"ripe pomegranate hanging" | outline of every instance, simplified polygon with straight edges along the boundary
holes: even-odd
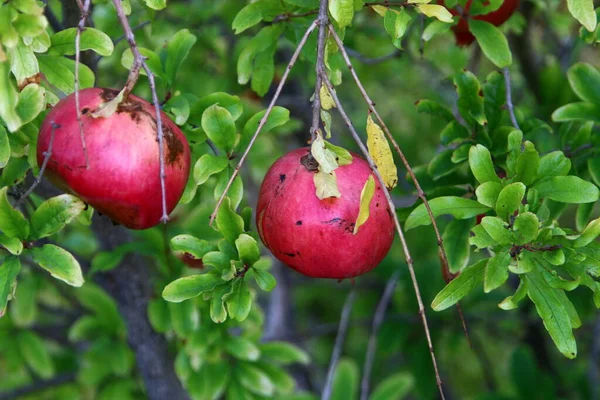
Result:
[[[367,162],[353,153],[353,163],[336,168],[337,184],[342,197],[319,200],[315,193],[314,173],[301,163],[301,158],[309,153],[309,148],[299,148],[283,156],[273,164],[267,173],[260,190],[256,216],[259,234],[263,242],[276,258],[297,271],[310,277],[341,279],[352,278],[370,271],[380,263],[389,251],[394,238],[394,222],[382,189],[377,181],[374,195],[370,205],[370,216],[354,236],[353,231],[359,211],[361,191],[371,171]]]
[[[74,93],[63,99],[50,111],[42,124],[37,143],[37,161],[41,166],[52,140],[51,154],[44,174],[60,188],[77,196],[114,221],[132,229],[145,229],[158,224],[162,215],[162,197],[159,170],[159,151],[157,139],[156,115],[154,106],[141,98],[131,95],[110,116],[94,118],[91,114],[102,104],[116,97],[120,91],[109,89],[91,88],[79,91],[81,112],[89,163],[87,168],[77,120]],[[167,209],[169,213],[175,208],[185,188],[190,168],[190,150],[186,139],[180,130],[163,112],[161,115],[164,137],[166,199]],[[52,123],[59,124],[54,129]]]
[[[488,22],[496,26],[500,26],[509,19],[519,6],[519,0],[504,0],[501,6],[496,10],[487,14],[474,16],[472,18],[474,19]],[[468,0],[462,11],[463,12],[458,24],[453,26],[452,29],[454,32],[457,44],[461,46],[469,46],[476,38],[470,33],[467,18],[472,4],[472,0]],[[452,15],[461,15],[461,13],[455,8],[449,10]]]

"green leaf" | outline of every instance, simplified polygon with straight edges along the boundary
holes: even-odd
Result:
[[[27,238],[30,229],[29,221],[27,221],[21,212],[13,208],[8,200],[7,193],[8,187],[0,188],[0,231],[9,236],[23,239]]]
[[[182,126],[186,123],[189,117],[190,113],[190,105],[188,100],[185,96],[181,95],[178,95],[171,97],[165,105],[168,111],[174,115],[175,119],[174,121],[177,125]]]
[[[488,260],[484,277],[484,292],[488,293],[504,284],[507,280],[509,275],[508,268],[511,258],[510,253],[504,250]]]
[[[272,274],[267,271],[262,270],[258,269],[254,269],[254,277],[257,284],[262,290],[269,292],[276,286],[276,281]]]
[[[571,322],[567,311],[557,295],[558,289],[550,288],[544,281],[538,272],[533,272],[521,277],[527,281],[527,288],[529,297],[535,305],[536,309],[555,344],[562,354],[571,359],[575,357],[577,353],[577,349],[575,339],[573,335]]]
[[[554,151],[543,156],[539,161],[539,166],[537,174],[539,179],[543,179],[547,177],[558,176],[564,176],[568,174],[571,168],[571,163],[570,159],[565,156],[562,151]]]
[[[55,373],[55,368],[47,348],[41,338],[37,335],[30,331],[21,331],[16,337],[16,343],[23,358],[30,369],[35,372],[35,374],[44,379],[50,379]]]
[[[585,102],[577,102],[568,104],[559,108],[552,113],[552,120],[555,122],[582,121],[589,121],[600,122],[600,104],[597,104]]]
[[[502,184],[497,182],[486,182],[477,187],[476,191],[477,201],[482,204],[489,207],[494,208],[496,204],[499,195],[503,188]]]
[[[274,106],[266,122],[260,132],[264,134],[279,126],[283,125],[289,121],[289,110],[282,107]],[[267,110],[263,110],[252,116],[246,123],[243,128],[242,139],[238,147],[241,148],[245,148],[245,144],[248,143],[258,127],[262,118],[263,118]]]
[[[246,389],[253,393],[270,398],[274,394],[275,388],[268,375],[254,365],[247,362],[240,362],[236,365],[234,373],[237,379],[236,380]]]
[[[483,126],[487,121],[484,112],[483,99],[481,86],[475,75],[468,71],[464,71],[454,76],[454,81],[459,97],[457,104],[461,114],[470,125],[472,125],[476,123]]]
[[[224,170],[228,166],[229,162],[227,156],[216,156],[209,154],[204,154],[196,163],[194,167],[193,172],[194,179],[197,185],[201,185],[205,183],[209,178],[211,176]]]
[[[441,291],[437,294],[432,303],[432,308],[436,311],[441,311],[454,305],[470,292],[473,288],[483,280],[486,265],[488,261],[488,259],[479,261],[464,269],[460,275],[454,279]]]
[[[290,343],[286,342],[271,341],[271,342],[262,343],[259,345],[263,359],[267,359],[277,364],[288,365],[298,363],[304,365],[308,365],[310,362],[310,356],[302,349]]]
[[[111,55],[114,49],[113,43],[109,36],[100,30],[91,27],[87,27],[82,32],[80,36],[80,51],[91,50],[102,56],[107,57]],[[48,52],[49,55],[75,55],[76,50],[75,45],[76,33],[78,28],[75,27],[62,30],[54,34],[50,37],[51,41],[51,46]]]
[[[188,29],[181,29],[171,37],[167,46],[167,57],[164,64],[167,81],[171,87],[174,84],[178,70],[185,59],[188,55],[191,49],[197,40],[195,35],[191,33]]]
[[[214,247],[207,242],[207,241],[199,239],[193,236],[184,234],[173,237],[171,240],[171,249],[174,251],[178,251],[192,255],[195,259],[202,259],[204,255],[211,251]]]
[[[296,385],[296,382],[292,376],[283,368],[279,366],[260,361],[255,365],[266,373],[274,385],[276,392],[281,396],[277,399],[281,399],[284,394],[286,399],[302,400],[292,396]]]
[[[244,223],[242,218],[231,209],[230,199],[226,197],[220,207],[216,217],[216,222],[217,228],[221,233],[230,243],[234,244],[239,235],[243,233]]]
[[[392,38],[392,42],[395,47],[402,49],[401,40],[405,33],[407,29],[408,25],[413,18],[403,9],[398,10],[388,9],[385,14],[384,19],[384,26],[387,32],[390,36]]]
[[[339,28],[343,28],[347,26],[351,25],[354,14],[354,0],[329,0],[329,11],[332,17],[336,22]]]
[[[524,212],[526,213],[519,214],[514,221],[513,230],[515,234],[515,243],[520,245],[534,241],[537,237],[539,228],[539,221],[536,215],[530,212]]]
[[[468,138],[470,134],[466,127],[461,124],[456,120],[452,120],[446,125],[440,134],[440,140],[443,145],[448,145],[457,142],[459,143]]]
[[[464,220],[452,220],[446,227],[442,237],[447,256],[451,273],[455,273],[466,267],[469,261],[470,255],[470,251],[469,234],[474,224],[474,219],[468,219]]]
[[[210,306],[210,316],[214,323],[220,323],[224,322],[227,318],[227,311],[224,305],[223,297],[231,293],[233,288],[231,284],[227,284],[216,287],[213,291]]]
[[[214,104],[203,112],[201,125],[209,139],[220,149],[227,152],[232,150],[236,140],[236,127],[232,116],[227,109]]]
[[[428,202],[435,218],[439,216],[448,214],[457,219],[468,219],[487,212],[491,209],[474,200],[452,196],[445,196],[433,199]],[[431,221],[423,203],[413,210],[406,220],[404,229],[409,230],[422,225],[429,225]]]
[[[168,304],[161,298],[157,298],[149,301],[147,313],[148,319],[152,326],[155,331],[161,333],[166,333],[170,328],[170,317],[168,308]]]
[[[0,245],[2,246],[12,254],[15,255],[21,255],[23,248],[23,241],[17,238],[13,237],[9,237],[1,233],[0,234]]]
[[[362,225],[368,220],[370,211],[370,206],[375,190],[375,182],[372,175],[369,176],[363,187],[361,191],[359,213],[357,217],[354,229],[353,234],[356,235],[360,226]]]
[[[504,68],[510,66],[512,63],[512,55],[506,38],[500,29],[488,22],[471,18],[468,20],[469,30],[475,37],[483,52],[489,60],[499,68]]]
[[[166,286],[162,292],[162,296],[166,301],[178,303],[197,296],[206,291],[210,291],[223,282],[220,278],[210,273],[198,275],[193,275],[177,279]]]
[[[573,17],[579,21],[588,31],[593,32],[595,31],[597,24],[597,18],[595,13],[593,0],[567,0],[567,4],[569,12],[573,15]]]
[[[331,391],[331,400],[358,400],[358,391],[360,379],[359,369],[354,360],[346,358],[342,358],[335,368]]]
[[[12,293],[17,282],[16,278],[20,270],[21,265],[19,259],[13,256],[8,256],[0,266],[0,317],[2,317],[5,313],[8,300]]]
[[[599,197],[599,190],[595,185],[580,178],[575,176],[556,176],[535,184],[534,188],[538,190],[540,197],[549,199],[563,203],[588,203],[597,201]]]
[[[587,63],[576,63],[567,70],[567,75],[570,85],[573,90],[581,100],[592,103],[600,104],[600,72],[593,66]]]
[[[211,251],[206,253],[202,258],[204,265],[213,267],[218,270],[221,271],[230,267],[231,263],[230,257],[226,253],[219,251]]]
[[[573,244],[575,248],[582,247],[587,245],[596,239],[600,234],[600,217],[590,222],[586,227],[579,238],[576,239]]]
[[[4,126],[0,125],[0,169],[4,168],[10,160],[11,152],[10,144],[8,136]]]
[[[504,310],[510,310],[518,308],[518,302],[519,302],[526,297],[528,291],[527,288],[527,283],[525,280],[521,279],[518,287],[515,293],[511,296],[506,297],[502,302],[498,304],[498,307]]]
[[[500,182],[500,179],[497,175],[494,168],[489,150],[480,144],[470,147],[469,156],[469,163],[471,170],[477,181],[481,183],[490,182]]]
[[[525,141],[524,146],[524,151],[518,156],[516,166],[516,175],[515,179],[522,182],[526,185],[529,185],[535,181],[537,177],[537,173],[540,162],[540,157],[534,145],[529,141]]]
[[[421,38],[426,42],[432,39],[435,35],[449,31],[451,27],[451,25],[436,19],[430,22],[425,28],[422,33]]]
[[[166,77],[162,64],[161,60],[157,54],[153,51],[149,49],[141,47],[137,48],[145,59],[146,64],[154,75],[156,77],[166,81]],[[133,62],[133,55],[131,49],[127,48],[123,53],[121,59],[121,65],[127,69],[131,69]],[[141,75],[147,75],[146,71],[143,68],[139,70]]]
[[[437,102],[432,100],[424,99],[416,102],[417,112],[430,115],[433,117],[437,117],[441,118],[444,122],[450,122],[455,120],[454,116],[451,111],[446,108]]]
[[[260,259],[260,251],[257,243],[255,239],[247,234],[242,233],[235,241],[235,244],[241,261],[243,261],[247,266],[251,266]]]
[[[63,281],[72,286],[79,287],[83,285],[84,281],[79,263],[77,261],[72,254],[60,247],[51,244],[47,244],[42,247],[35,247],[32,251],[34,261],[47,271],[54,277]]]
[[[9,52],[11,63],[11,69],[19,85],[24,84],[28,78],[34,77],[39,71],[39,67],[37,59],[31,47],[27,46],[20,42],[15,48],[10,50]]]
[[[584,203],[577,206],[576,221],[576,229],[579,231],[583,231],[588,223],[589,219],[594,207],[594,203]]]
[[[374,388],[373,392],[369,398],[369,400],[399,400],[405,398],[410,392],[415,384],[413,376],[406,372],[399,372],[386,378],[382,381]]]
[[[46,107],[46,92],[44,88],[36,84],[29,84],[23,89],[19,95],[18,101],[15,110],[20,119],[22,124],[24,125],[30,122],[38,116]]]
[[[65,94],[70,94],[74,92],[74,81],[75,61],[65,57],[60,56],[40,55],[37,57],[41,71],[49,82]],[[92,70],[84,64],[79,63],[79,85],[80,89],[93,87],[95,78]]]
[[[508,222],[510,218],[519,207],[520,206],[525,194],[526,188],[524,184],[520,182],[515,182],[504,187],[500,192],[497,199],[495,209],[497,216]]]
[[[63,194],[47,200],[38,207],[31,218],[31,224],[32,230],[30,235],[30,239],[35,240],[51,235],[57,232],[70,222],[82,212],[86,206],[80,199],[72,195],[67,194]]]
[[[241,360],[253,361],[257,361],[260,357],[260,351],[256,344],[249,340],[245,338],[241,337],[229,336],[225,341],[225,350],[234,357]]]
[[[274,45],[268,49],[257,54],[255,58],[252,73],[251,88],[261,97],[267,93],[275,75],[274,55],[276,47]]]
[[[481,221],[481,225],[485,230],[490,237],[497,243],[503,245],[510,244],[512,240],[511,233],[504,221],[497,217],[486,216]]]
[[[233,289],[231,293],[224,296],[230,318],[240,321],[245,320],[251,310],[252,302],[251,296],[246,282],[241,279],[236,279],[233,284]]]
[[[152,9],[155,10],[161,10],[165,8],[166,6],[166,0],[144,0],[147,6]]]
[[[234,19],[232,24],[232,28],[235,34],[238,34],[255,25],[261,22],[263,18],[260,8],[256,3],[250,3],[241,9],[237,14]]]
[[[231,185],[227,194],[231,201],[232,209],[236,210],[243,199],[244,194],[243,189],[243,182],[239,174],[238,174]],[[218,201],[223,193],[227,184],[231,177],[233,170],[232,168],[227,168],[225,172],[222,172],[219,176],[216,184],[214,190],[214,197],[215,201]]]
[[[168,305],[169,313],[171,317],[171,324],[176,335],[180,338],[188,338],[197,330],[199,321],[199,316],[193,301],[184,301],[177,303],[169,302]]]
[[[16,132],[22,124],[18,115],[15,109],[18,99],[18,95],[13,81],[10,76],[10,66],[8,61],[0,62],[0,100],[0,117],[4,122],[10,133],[11,132]]]
[[[339,166],[350,165],[353,159],[351,153],[347,150],[342,147],[334,145],[327,141],[325,141],[325,145],[326,149],[335,153],[337,163]]]
[[[318,162],[320,171],[326,174],[330,174],[336,169],[338,168],[337,157],[335,153],[327,148],[326,149],[325,142],[322,137],[319,133],[314,140],[311,146],[311,153],[317,162]]]
[[[23,37],[32,38],[37,36],[43,33],[46,28],[48,24],[48,20],[42,15],[18,14],[12,22],[13,26],[19,34]]]

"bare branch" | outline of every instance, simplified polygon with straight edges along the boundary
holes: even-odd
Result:
[[[368,400],[370,385],[370,377],[377,347],[377,335],[384,319],[386,310],[393,294],[395,287],[400,275],[398,269],[388,281],[383,294],[377,306],[373,321],[371,333],[369,338],[366,356],[363,369],[363,374],[361,384],[361,400]]]
[[[134,59],[132,67],[123,91],[123,101],[127,101],[129,95],[133,89],[138,79],[141,67],[143,68],[147,76],[152,95],[152,101],[155,108],[159,154],[159,169],[161,188],[161,195],[162,211],[161,222],[166,223],[169,219],[166,202],[165,167],[165,159],[163,143],[163,133],[162,118],[160,104],[156,90],[154,75],[145,61],[136,44],[134,34],[121,5],[121,0],[113,0],[116,11],[133,55]]]
[[[335,89],[325,73],[321,76],[327,86],[339,112],[364,156],[368,162],[373,172],[377,178],[387,200],[388,206],[393,216],[397,232],[398,232],[415,292],[419,308],[419,312],[426,337],[436,377],[436,381],[440,394],[442,400],[445,399],[442,387],[442,383],[435,356],[431,336],[428,325],[425,309],[416,277],[412,258],[398,219],[394,204],[390,194],[385,185],[385,183],[367,149],[360,138],[350,119],[346,113],[335,91]]]
[[[350,315],[355,297],[356,293],[355,289],[353,288],[348,295],[345,301],[342,311],[335,343],[328,369],[326,381],[321,397],[321,400],[329,400],[331,393],[334,373],[340,357],[347,330],[349,325]]]
[[[325,66],[324,62],[325,54],[326,27],[329,21],[328,18],[328,0],[321,0],[320,3],[317,23],[319,27],[318,36],[316,68],[316,79],[314,96],[313,101],[313,114],[312,123],[310,131],[311,136],[311,140],[315,140],[318,130],[320,129],[321,119],[320,115],[321,111],[321,106],[320,91],[322,84],[321,74],[325,72]]]
[[[85,2],[81,7],[81,17],[76,31],[75,44],[75,70],[74,74],[75,86],[75,97],[76,117],[80,133],[80,138],[85,160],[85,168],[89,170],[89,159],[85,139],[80,105],[79,90],[79,77],[80,55],[80,43],[81,35],[85,28],[85,22],[88,16],[91,0],[85,0]]]
[[[12,391],[0,393],[0,400],[6,400],[15,399],[31,394],[42,391],[71,382],[75,382],[77,374],[74,372],[63,373],[47,380],[38,380],[28,385],[12,390]]]
[[[319,10],[312,10],[314,11],[309,11],[304,13],[298,14],[286,13],[278,16],[273,19],[272,23],[277,23],[285,21],[288,21],[295,18],[300,18],[313,15],[318,14]]]
[[[330,24],[329,29],[338,46],[347,65],[351,73],[369,108],[370,112],[374,114],[403,163],[409,174],[417,190],[418,195],[424,203],[436,235],[439,251],[439,253],[443,268],[449,272],[449,265],[447,256],[443,246],[443,241],[440,232],[429,204],[423,191],[411,167],[401,149],[385,123],[375,108],[375,103],[371,100],[357,75],[355,70],[345,49],[341,40]]]
[[[506,103],[509,113],[512,124],[516,129],[520,130],[520,128],[515,115],[513,102],[512,101],[512,94],[510,72],[508,67],[504,67],[503,72],[506,90]]]
[[[38,175],[35,179],[33,183],[25,193],[21,197],[15,204],[15,208],[19,207],[22,203],[33,191],[39,184],[42,180],[43,174],[46,168],[52,153],[52,148],[55,134],[55,130],[61,127],[61,126],[53,121],[50,121],[52,128],[48,148],[44,155],[44,159],[42,164]]]
[[[314,31],[317,26],[317,21],[315,20],[306,31],[291,58],[280,81],[273,97],[266,111],[249,143],[241,157],[228,182],[211,215],[209,224],[212,225],[219,209],[231,186],[234,180],[238,174],[257,137],[268,119],[278,99],[290,72],[297,60],[310,34]]]

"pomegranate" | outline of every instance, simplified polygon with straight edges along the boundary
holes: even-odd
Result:
[[[40,129],[37,146],[38,165],[42,164],[52,136],[54,136],[49,160],[44,174],[60,188],[77,196],[114,221],[132,229],[145,229],[158,224],[162,215],[162,198],[159,171],[159,155],[155,107],[139,97],[130,95],[126,102],[120,104],[115,112],[107,118],[90,116],[103,103],[116,97],[120,91],[109,89],[92,88],[79,91],[82,119],[89,164],[87,169],[75,109],[75,98],[74,93],[63,99],[49,112]],[[166,199],[167,211],[171,212],[177,204],[185,188],[190,168],[190,150],[186,139],[178,127],[164,114],[161,114],[164,134]],[[52,123],[59,124],[54,129]]]
[[[359,209],[361,191],[371,172],[368,162],[353,153],[353,162],[335,170],[341,198],[318,199],[313,178],[316,172],[310,170],[302,162],[303,157],[309,154],[309,148],[299,148],[285,155],[276,161],[268,171],[260,189],[256,215],[259,234],[263,242],[276,258],[297,271],[310,277],[341,279],[352,278],[370,271],[380,263],[389,251],[394,238],[394,222],[383,192],[377,180],[375,193],[370,204],[370,215],[365,224],[360,227],[356,236],[353,232]]]
[[[474,16],[472,18],[474,19],[488,22],[496,26],[500,26],[507,21],[519,6],[519,0],[504,0],[501,6],[496,10],[487,14]],[[454,32],[457,44],[461,46],[469,46],[476,38],[471,34],[469,30],[467,17],[473,0],[468,0],[465,7],[463,9],[463,13],[457,25],[453,25],[452,29]],[[449,9],[450,13],[453,15],[461,15],[459,11],[455,9]]]

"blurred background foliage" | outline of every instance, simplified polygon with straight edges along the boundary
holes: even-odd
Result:
[[[86,225],[73,223],[52,238],[91,265],[84,288],[75,289],[24,266],[6,317],[0,319],[0,399],[112,399],[145,398],[144,383],[135,366],[135,354],[126,340],[126,323],[114,300],[93,281],[103,284],[103,270],[119,264],[120,258],[134,251],[140,254],[155,294],[148,310],[138,309],[139,314],[149,315],[153,329],[166,337],[175,369],[192,398],[212,398],[218,381],[249,359],[257,359],[247,353],[273,340],[292,343],[302,350],[287,348],[294,363],[287,369],[293,382],[273,371],[274,384],[295,386],[296,396],[285,390],[266,391],[229,388],[228,399],[258,398],[309,399],[322,388],[343,305],[353,283],[306,279],[275,261],[272,270],[278,285],[270,294],[259,291],[248,320],[215,325],[208,315],[208,304],[200,298],[170,305],[159,297],[166,284],[189,268],[169,250],[168,239],[183,232],[208,240],[220,237],[206,222],[214,206],[215,177],[210,179],[191,203],[178,207],[170,224],[133,234],[134,244],[101,254],[102,242]],[[579,350],[577,359],[568,360],[557,352],[531,304],[506,313],[496,305],[515,290],[508,285],[486,296],[478,289],[461,302],[473,347],[466,340],[455,308],[437,314],[427,306],[444,285],[433,232],[430,226],[410,230],[408,236],[448,399],[597,399],[599,388],[600,318],[590,296],[581,289],[569,294],[584,324],[576,333]],[[423,45],[418,24],[413,24],[402,43],[405,50],[395,49],[375,12],[359,11],[344,38],[359,76],[413,166],[426,164],[440,151],[439,134],[446,123],[417,112],[415,101],[431,98],[454,110],[457,96],[451,77],[467,67],[481,80],[496,69],[475,46],[464,48],[455,47],[452,33],[439,34]],[[413,290],[399,243],[395,244],[384,262],[372,272],[355,280],[356,296],[332,398],[349,399],[343,390],[358,386],[374,312],[386,283],[395,270],[401,273],[379,335],[372,380],[372,388],[387,380],[396,383],[397,398],[432,399],[438,396],[429,354]],[[165,9],[157,12],[133,0],[130,21],[140,46],[158,51],[181,29],[188,29],[198,40],[177,72],[175,90],[201,97],[218,91],[239,96],[244,108],[241,125],[268,104],[275,85],[261,98],[248,87],[237,83],[236,60],[252,35],[234,35],[230,24],[246,1],[170,1]],[[569,66],[580,60],[599,66],[598,50],[580,38],[578,23],[567,13],[565,4],[557,0],[524,1],[520,10],[502,28],[509,38],[515,62],[511,68],[513,96],[519,121],[537,118],[553,125],[550,116],[555,109],[576,99],[565,77]],[[269,166],[285,152],[308,143],[311,112],[310,98],[314,87],[314,63],[301,59],[295,66],[278,104],[291,110],[291,122],[259,137],[243,170],[245,196],[241,205],[254,207],[260,182]],[[96,73],[96,86],[121,88],[128,75],[120,60],[127,47],[111,3],[99,1],[93,5],[92,24],[117,42],[112,56],[99,58],[91,52],[83,57]],[[357,127],[363,133],[368,109],[346,70],[338,92]],[[297,30],[291,27],[279,42],[275,56],[275,83],[280,77],[297,42]],[[393,194],[399,208],[411,206],[416,199],[412,186],[403,179]],[[357,151],[343,125],[334,115],[332,142]],[[550,131],[540,131],[532,139],[541,153],[560,148]],[[63,24],[73,18],[59,0],[48,0],[48,9]],[[240,334],[252,343],[240,351],[228,351],[226,342]],[[134,92],[142,97],[151,98],[146,79],[141,78]],[[128,280],[130,276],[117,270],[107,279]],[[565,224],[572,224],[575,208],[566,211]],[[211,151],[206,144],[197,145],[195,155]],[[167,96],[165,84],[158,82],[159,98]],[[270,364],[267,348],[260,357]],[[439,218],[442,231],[449,220]],[[307,47],[315,47],[314,36]]]

